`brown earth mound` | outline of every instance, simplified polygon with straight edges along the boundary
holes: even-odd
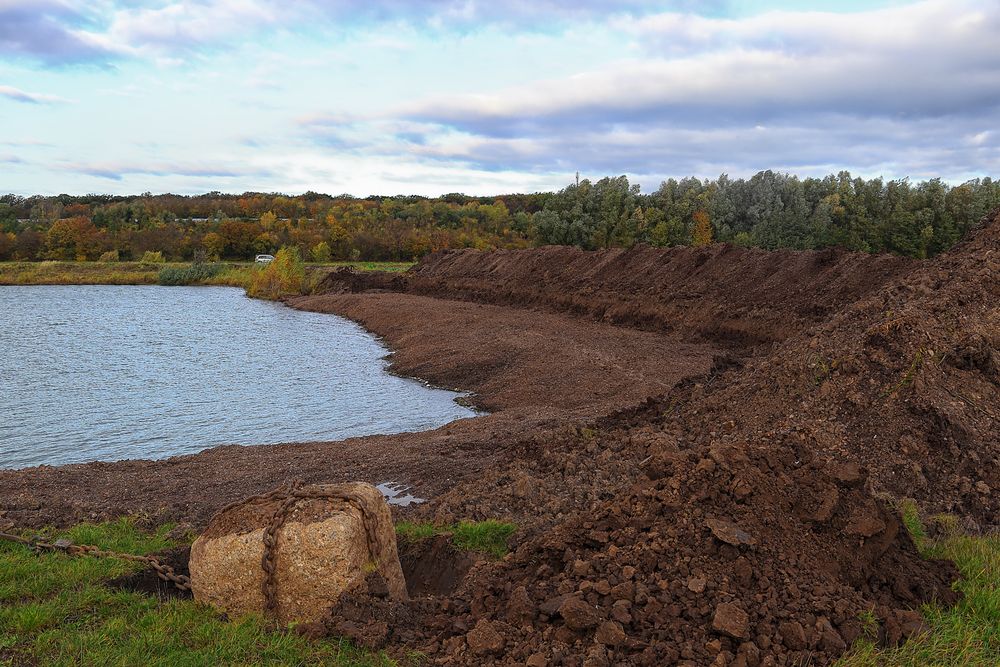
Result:
[[[532,307],[581,315],[624,326],[660,332],[677,332],[687,340],[707,340],[717,346],[741,349],[779,341],[815,323],[912,268],[913,261],[890,255],[874,256],[835,249],[803,252],[785,250],[772,252],[723,244],[704,248],[677,247],[662,250],[645,246],[589,252],[570,247],[556,246],[529,251],[495,251],[488,254],[473,250],[440,251],[427,257],[405,274],[356,273],[348,269],[330,274],[318,290],[328,292],[356,292],[377,289],[519,307]]]
[[[494,468],[473,483],[459,485],[422,511],[434,519],[507,515],[526,527],[520,546],[504,562],[475,569],[463,589],[434,605],[425,600],[411,606],[395,637],[391,628],[380,642],[406,642],[449,664],[775,664],[829,664],[866,630],[858,619],[872,611],[883,622],[873,631],[882,642],[895,643],[923,627],[916,609],[924,601],[953,602],[951,565],[922,560],[884,498],[916,496],[929,508],[957,511],[975,524],[996,523],[998,455],[996,429],[1000,272],[1000,224],[993,223],[943,257],[911,266],[896,279],[864,291],[827,321],[810,327],[797,322],[771,354],[724,367],[640,408],[615,415],[573,435],[526,444],[509,465]],[[333,610],[329,626],[344,632],[342,610]],[[462,296],[495,300],[488,289]],[[783,305],[756,314],[767,322]],[[414,290],[413,282],[394,286]]]

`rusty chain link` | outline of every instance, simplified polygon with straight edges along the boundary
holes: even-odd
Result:
[[[301,480],[295,480],[271,491],[230,503],[217,512],[216,517],[240,506],[278,500],[282,501],[272,517],[263,534],[263,551],[261,565],[264,575],[262,586],[266,610],[273,614],[277,609],[276,555],[278,533],[299,501],[315,499],[340,501],[358,510],[361,514],[366,536],[367,547],[372,558],[377,559],[381,553],[378,530],[362,495],[340,489],[303,489]],[[189,576],[176,574],[172,567],[164,564],[152,556],[141,556],[105,550],[91,545],[77,545],[63,538],[50,544],[40,538],[30,539],[0,531],[0,539],[22,544],[38,552],[45,551],[61,552],[74,556],[108,557],[145,564],[153,570],[159,578],[184,591],[192,591]]]
[[[30,539],[0,531],[0,539],[25,545],[37,552],[45,551],[62,552],[72,556],[88,556],[112,558],[133,562],[142,563],[152,568],[159,578],[174,585],[178,589],[184,591],[191,591],[190,578],[184,575],[179,575],[169,566],[162,563],[153,556],[142,556],[106,550],[92,545],[77,545],[65,539],[60,539],[52,543],[47,542],[40,538]]]
[[[358,510],[361,514],[369,553],[373,559],[378,559],[381,552],[378,530],[362,495],[341,489],[302,489],[300,479],[272,491],[226,506],[219,514],[246,503],[283,499],[263,533],[263,551],[261,565],[264,575],[262,586],[266,611],[273,615],[277,610],[277,586],[276,567],[277,537],[279,531],[299,501],[316,499],[340,501]]]

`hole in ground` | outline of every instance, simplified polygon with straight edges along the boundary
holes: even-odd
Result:
[[[161,599],[180,598],[189,599],[193,596],[190,591],[183,591],[177,588],[171,583],[160,579],[153,569],[148,567],[140,571],[110,580],[105,583],[106,587],[152,595]],[[162,564],[172,567],[177,575],[189,575],[188,563],[190,555],[190,546],[182,546],[160,552],[154,555]]]

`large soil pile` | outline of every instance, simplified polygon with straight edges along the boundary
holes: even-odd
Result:
[[[872,611],[882,622],[874,633],[882,642],[898,642],[922,626],[915,608],[926,600],[952,601],[950,565],[921,560],[901,524],[891,500],[915,496],[927,509],[956,511],[974,529],[997,521],[1000,448],[996,442],[1000,332],[1000,225],[994,222],[945,255],[922,264],[879,258],[867,260],[885,270],[872,276],[851,274],[865,271],[866,257],[833,254],[834,277],[853,291],[817,291],[815,312],[800,309],[807,299],[786,286],[783,301],[743,307],[730,321],[729,330],[754,331],[783,316],[787,325],[769,339],[784,341],[758,357],[718,359],[713,371],[635,409],[614,414],[584,429],[522,443],[508,464],[488,470],[483,478],[456,487],[421,511],[434,519],[510,517],[523,526],[521,542],[504,562],[476,567],[460,590],[442,598],[413,602],[404,613],[377,599],[354,599],[332,613],[329,629],[371,642],[408,645],[447,663],[712,665],[829,664],[865,631],[860,619]],[[389,277],[368,287],[430,292],[473,254],[434,258],[404,281]],[[719,342],[719,327],[705,328],[706,312],[723,312],[732,295],[698,307],[660,293],[657,312],[687,312],[702,335]],[[497,303],[510,295],[506,273],[494,287],[469,279],[458,295]],[[364,619],[388,615],[398,621],[373,634]],[[820,252],[791,263],[814,267]],[[529,304],[553,306],[540,295]],[[332,287],[351,285],[344,275]],[[728,276],[730,290],[741,280]],[[599,271],[586,265],[577,274]],[[541,254],[575,254],[546,249]]]
[[[781,340],[824,318],[913,267],[910,260],[891,255],[875,256],[832,249],[814,252],[779,251],[771,252],[723,244],[710,247],[657,249],[645,246],[589,252],[559,245],[530,251],[497,251],[486,254],[472,250],[442,251],[429,256],[405,274],[333,273],[326,280],[320,291],[361,291],[381,289],[510,306],[544,308],[595,318],[614,324],[660,332],[677,332],[686,339],[706,339],[718,346],[745,348]]]

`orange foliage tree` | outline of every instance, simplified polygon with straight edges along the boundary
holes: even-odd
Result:
[[[706,246],[711,244],[713,240],[713,232],[711,222],[708,213],[703,210],[698,210],[693,215],[692,245],[696,247]]]

